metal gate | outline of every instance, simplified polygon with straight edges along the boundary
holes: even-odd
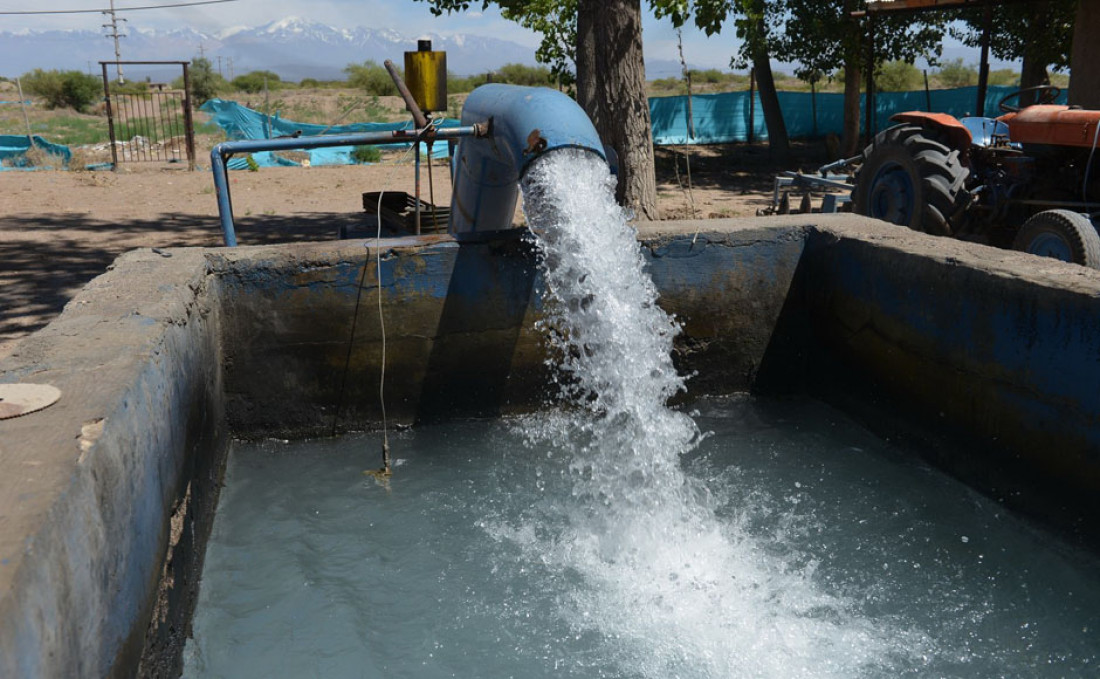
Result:
[[[187,162],[189,170],[195,170],[194,130],[190,94],[189,61],[101,61],[103,82],[113,167],[117,169],[120,163],[145,162]],[[112,92],[108,72],[108,65],[178,65],[182,67],[184,89],[174,90],[158,85],[147,85],[144,92]]]

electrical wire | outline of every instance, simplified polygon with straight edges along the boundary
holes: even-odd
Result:
[[[46,10],[0,11],[0,15],[39,15],[62,14],[80,14],[93,13],[100,14],[104,13],[149,10],[219,4],[240,1],[238,0],[199,0],[194,2],[176,3],[171,4],[128,7],[104,8],[100,9]]]

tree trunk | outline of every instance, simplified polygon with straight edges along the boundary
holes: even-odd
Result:
[[[1071,78],[1068,99],[1070,105],[1079,105],[1088,110],[1100,110],[1100,40],[1095,39],[1100,32],[1100,0],[1079,0],[1075,23],[1071,58]]]
[[[612,146],[618,155],[619,171],[616,196],[620,204],[632,209],[639,220],[658,219],[653,143],[649,107],[645,87],[640,0],[605,0],[595,13],[596,60],[598,114],[609,136],[604,141]],[[581,0],[582,7],[594,0]]]
[[[766,50],[753,49],[753,64],[756,74],[759,94],[769,138],[769,147],[774,161],[783,162],[789,159],[789,140],[778,97],[768,54]]]
[[[860,57],[858,56],[845,63],[844,113],[841,144],[841,155],[847,159],[860,153],[860,87],[862,72],[859,62]]]
[[[602,139],[610,138],[605,123],[606,116],[601,115],[599,108],[597,65],[597,43],[596,30],[600,4],[594,0],[579,0],[577,19],[577,41],[575,58],[577,85],[577,102],[589,116]]]

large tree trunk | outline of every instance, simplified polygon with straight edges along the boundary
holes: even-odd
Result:
[[[587,0],[581,0],[578,4],[577,25],[577,41],[575,58],[577,85],[577,101],[591,119],[602,139],[606,139],[610,136],[606,128],[606,116],[600,114],[598,93],[599,79],[597,75],[597,40],[596,33],[598,13],[600,8],[598,2]]]
[[[758,89],[768,134],[770,149],[774,160],[778,162],[786,161],[789,157],[789,140],[778,97],[767,51],[753,49],[753,64],[756,74]]]
[[[1071,78],[1068,99],[1070,105],[1079,105],[1088,110],[1100,110],[1100,40],[1095,39],[1100,33],[1100,0],[1079,0],[1074,30],[1071,65]]]
[[[844,74],[845,79],[844,98],[844,112],[841,143],[841,155],[846,158],[854,156],[860,152],[860,97],[862,70],[859,64],[859,56],[845,63]]]
[[[608,135],[604,141],[612,146],[618,155],[619,165],[617,200],[623,205],[633,210],[638,220],[658,219],[653,145],[650,115],[645,86],[640,0],[580,0],[578,12],[594,11],[596,26],[594,33],[596,38],[597,114]],[[598,4],[596,11],[585,5]]]

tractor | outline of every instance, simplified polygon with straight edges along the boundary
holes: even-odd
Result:
[[[861,155],[851,202],[855,212],[934,235],[953,237],[1054,258],[1100,269],[1100,237],[1092,218],[1100,215],[1100,167],[1094,171],[1093,164],[1100,128],[1100,111],[1087,111],[1074,106],[1055,105],[1060,89],[1046,85],[1014,91],[1000,100],[998,107],[1005,114],[997,118],[973,117],[956,118],[946,114],[910,112],[896,114],[890,119],[898,124],[879,133]],[[1020,107],[1021,95],[1032,95],[1036,104]]]

